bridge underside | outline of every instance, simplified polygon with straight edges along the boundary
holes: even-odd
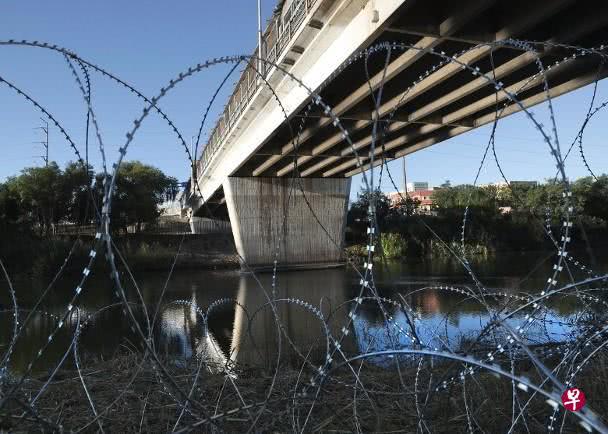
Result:
[[[387,64],[386,51],[380,51],[369,57],[365,73],[365,60],[355,61],[317,90],[348,131],[359,158],[355,158],[352,147],[344,141],[341,131],[334,126],[330,117],[315,107],[307,110],[308,100],[290,114],[289,122],[284,122],[233,171],[225,175],[234,178],[290,178],[295,177],[319,179],[348,178],[370,168],[374,106],[372,91],[384,87],[379,112],[383,146],[375,146],[374,166],[401,157],[494,121],[498,106],[501,118],[520,111],[521,107],[509,100],[505,92],[497,91],[480,74],[491,74],[527,108],[546,100],[543,77],[539,72],[538,55],[545,68],[573,53],[557,47],[542,47],[536,54],[508,47],[491,47],[477,44],[504,40],[509,38],[590,47],[597,46],[608,39],[608,2],[564,0],[472,0],[455,2],[444,0],[409,0],[404,2],[360,48],[383,42],[400,42],[447,54],[479,71],[477,76],[453,62],[437,67],[441,59],[435,55],[414,49],[393,50]],[[606,77],[608,68],[602,68],[598,57],[580,56],[545,71],[552,98]],[[211,210],[231,200],[224,181],[224,188],[218,188],[208,201]]]
[[[563,0],[487,1],[450,2],[449,1],[407,1],[395,15],[389,19],[383,31],[370,45],[382,42],[401,42],[453,55],[482,43],[513,38],[593,47],[608,40],[608,2]],[[441,67],[419,82],[419,77],[439,63],[440,57],[412,49],[406,51],[394,50],[386,70],[379,118],[390,124],[385,136],[384,157],[390,161],[494,121],[497,104],[508,104],[501,116],[507,116],[521,109],[509,100],[504,92],[498,92],[483,78],[477,77],[453,63]],[[349,177],[368,169],[369,165],[358,167],[352,149],[343,139],[329,117],[320,111],[313,111],[304,116],[302,111],[293,115],[290,128],[285,122],[232,176],[294,176],[294,167],[302,177]],[[362,162],[368,161],[372,138],[374,104],[364,68],[364,60],[359,60],[348,67],[321,90],[320,95],[331,107],[349,133]],[[458,60],[484,73],[490,73],[494,67],[496,78],[527,107],[546,100],[542,76],[532,79],[539,71],[534,55],[517,49],[502,47],[493,50],[486,45],[465,53]],[[599,58],[589,57],[565,63],[547,72],[552,97],[574,90],[605,76],[608,71],[599,67]],[[368,58],[369,80],[376,89],[383,75],[386,58],[384,50]],[[541,50],[540,59],[546,67],[573,53],[556,48]],[[295,150],[291,129],[298,135]],[[380,156],[382,149],[376,149],[376,157]]]

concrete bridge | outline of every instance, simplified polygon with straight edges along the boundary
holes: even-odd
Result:
[[[499,116],[507,116],[521,110],[520,106],[509,101],[505,90],[515,94],[526,108],[542,102],[547,98],[536,55],[547,66],[564,57],[564,49],[546,46],[538,49],[538,54],[511,47],[478,45],[512,38],[593,47],[608,39],[608,3],[583,0],[341,0],[288,0],[264,33],[261,56],[269,62],[246,67],[192,174],[198,186],[195,216],[225,212],[230,219],[237,249],[249,265],[271,265],[275,259],[284,265],[340,262],[351,176],[370,168],[372,133],[375,116],[372,91],[384,88],[378,118],[387,124],[383,148],[375,148],[374,165],[381,164],[381,152],[390,161],[494,121],[497,103],[507,105]],[[599,68],[599,58],[579,56],[546,71],[552,98],[604,78],[607,68]],[[388,61],[384,51],[368,58],[369,76],[364,72],[365,59],[342,67],[352,54],[383,41],[406,43],[411,48],[393,51]],[[284,73],[284,69],[321,96],[333,111],[329,114],[310,104],[311,93]],[[342,131],[333,124],[331,114],[339,117],[361,159],[356,158]],[[503,84],[498,92],[483,76],[487,72]],[[457,60],[437,66],[442,59],[430,50],[453,56]],[[480,68],[473,73],[461,65]]]

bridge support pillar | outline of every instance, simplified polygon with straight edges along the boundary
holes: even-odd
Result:
[[[342,251],[346,224],[346,215],[351,182],[349,178],[297,178],[230,177],[224,182],[223,187],[237,251],[249,267],[256,267],[272,266],[276,259],[278,267],[297,268],[312,268],[323,265],[338,264],[344,259]]]

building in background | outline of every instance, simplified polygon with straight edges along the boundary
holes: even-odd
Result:
[[[408,193],[411,192],[421,191],[423,190],[432,190],[432,188],[430,189],[429,187],[429,183],[427,182],[408,182],[406,185],[406,189]]]
[[[412,183],[407,183],[407,196],[412,199],[419,201],[417,212],[423,214],[428,214],[432,213],[433,201],[432,197],[433,193],[433,188],[428,186],[428,182],[416,182]],[[392,207],[398,206],[405,197],[406,193],[402,191],[398,192],[391,192],[386,194],[390,201]]]
[[[409,197],[419,202],[418,212],[422,214],[430,214],[432,210],[433,204],[433,199],[432,197],[433,193],[433,189],[421,189],[408,193]]]
[[[386,195],[389,199],[391,204],[391,208],[397,206],[402,200],[402,198],[405,198],[405,192],[401,191],[396,191],[398,192],[387,192]]]

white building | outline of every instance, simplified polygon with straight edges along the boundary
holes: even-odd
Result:
[[[429,187],[429,183],[427,182],[408,182],[406,185],[407,192],[412,192],[424,190],[430,190]]]

